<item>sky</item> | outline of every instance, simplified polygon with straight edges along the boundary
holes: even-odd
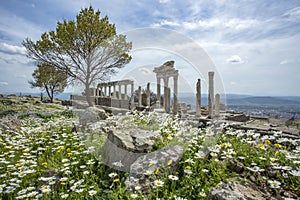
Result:
[[[207,71],[215,71],[216,90],[220,92],[239,94],[245,94],[267,96],[300,96],[300,0],[263,0],[259,1],[249,0],[132,0],[123,1],[119,0],[102,0],[0,0],[0,93],[7,92],[38,92],[38,89],[31,89],[28,83],[35,68],[34,62],[26,58],[26,51],[21,42],[27,37],[35,41],[40,39],[41,34],[55,29],[58,21],[67,20],[73,20],[82,8],[91,6],[101,12],[101,16],[108,16],[110,22],[115,24],[118,33],[128,35],[128,40],[133,41],[132,62],[123,68],[117,76],[113,76],[110,80],[117,80],[123,78],[133,78],[139,84],[144,86],[148,80],[155,86],[156,80],[152,69],[169,60],[175,60],[175,68],[179,70],[179,92],[193,92],[198,78],[202,81],[204,93],[207,87]],[[73,87],[66,90],[73,91]]]

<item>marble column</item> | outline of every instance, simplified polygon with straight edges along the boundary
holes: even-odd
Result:
[[[138,88],[138,107],[141,107],[142,105],[142,90],[140,85]]]
[[[173,110],[173,114],[177,114],[178,110],[178,76],[175,76],[173,77],[174,81],[174,95]]]
[[[99,96],[102,96],[102,87],[100,85],[99,90]]]
[[[120,82],[119,84],[118,97],[118,99],[122,99],[121,86]]]
[[[196,114],[197,116],[201,116],[201,81],[199,78],[196,85]]]
[[[108,97],[111,97],[111,85],[109,85],[108,88],[109,88],[109,92]]]
[[[131,103],[131,109],[133,110],[135,106],[134,105],[134,85],[132,82],[131,87],[131,100],[130,105]]]
[[[213,118],[214,116],[214,112],[213,108],[214,102],[214,72],[208,72],[209,79],[208,98],[208,116],[209,118]]]
[[[150,90],[150,83],[147,83],[146,98],[147,96],[146,103],[147,105],[145,106],[150,107],[150,102],[151,104],[150,97],[150,93],[151,95]]]
[[[161,101],[161,89],[160,84],[161,78],[157,78],[157,104],[158,108],[162,107],[160,106],[161,104],[160,99]]]
[[[105,84],[104,89],[104,97],[107,97],[107,86]]]
[[[171,91],[169,87],[166,88],[166,93],[164,94],[166,101],[165,109],[166,113],[170,113],[170,95]]]
[[[215,116],[219,116],[220,112],[220,94],[216,94],[215,97]]]
[[[124,93],[124,99],[127,100],[128,99],[127,92],[127,84],[125,84],[124,87],[125,87],[124,91],[125,95]]]
[[[113,94],[113,98],[116,99],[116,86],[114,82],[113,86],[113,90],[114,90]]]
[[[167,112],[167,105],[169,105],[167,96],[168,88],[168,77],[164,77],[164,105],[163,103],[165,111]]]

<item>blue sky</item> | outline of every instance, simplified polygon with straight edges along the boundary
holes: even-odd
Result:
[[[184,1],[176,0],[129,0],[125,1],[117,0],[106,1],[102,0],[42,0],[9,0],[11,1],[0,1],[0,92],[33,92],[38,91],[29,88],[28,82],[35,67],[33,63],[25,57],[25,50],[21,44],[26,37],[37,40],[43,32],[55,29],[57,21],[73,19],[81,8],[91,6],[100,10],[103,16],[107,15],[112,23],[116,25],[118,33],[132,34],[135,30],[149,27],[153,29],[164,28],[174,31],[180,35],[178,39],[190,39],[205,51],[212,62],[218,74],[217,81],[222,83],[222,90],[228,93],[250,94],[257,95],[293,95],[300,96],[300,0],[280,0],[276,1],[270,0],[261,1],[243,0],[188,0]],[[151,69],[169,59],[175,60],[175,65],[181,75],[179,91],[186,92],[192,90],[198,76],[190,65],[190,61],[184,56],[167,51],[174,47],[174,40],[167,38],[168,44],[164,49],[136,51],[132,52],[133,59],[131,63],[122,70],[121,75],[111,78],[116,79],[134,74],[134,66],[141,66],[155,82],[155,75],[151,74]],[[200,72],[199,76],[205,85],[207,77]],[[162,38],[160,34],[155,40],[160,41]],[[133,43],[139,41],[133,37]]]

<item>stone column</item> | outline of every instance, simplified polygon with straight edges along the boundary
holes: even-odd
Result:
[[[127,92],[127,84],[125,84],[124,87],[125,87],[124,91],[125,95],[124,93],[124,99],[127,100],[128,99]]]
[[[196,85],[196,114],[197,116],[201,116],[201,81],[199,78]]]
[[[104,89],[104,97],[107,97],[107,86],[105,84]]]
[[[166,89],[166,93],[164,94],[166,101],[165,109],[166,113],[170,113],[170,92],[171,94],[170,89],[168,86]]]
[[[111,85],[109,85],[108,88],[109,88],[109,92],[108,97],[111,97]]]
[[[147,83],[147,87],[146,94],[147,98],[146,101],[147,107],[150,107],[150,83]]]
[[[102,97],[105,96],[105,92],[103,84],[101,87],[101,95]]]
[[[103,86],[100,86],[99,89],[99,96],[104,96],[102,95],[103,93]]]
[[[173,110],[173,114],[177,114],[178,110],[178,76],[175,76],[173,77],[174,81],[174,97]]]
[[[142,90],[140,85],[138,88],[138,107],[141,107],[142,105]]]
[[[163,103],[165,111],[167,112],[167,105],[169,105],[167,96],[168,88],[168,77],[164,77],[164,105]]]
[[[119,95],[118,99],[122,99],[121,88],[121,84],[119,82],[119,86],[118,95]]]
[[[215,116],[219,116],[220,112],[220,94],[216,94],[215,97]]]
[[[209,92],[208,97],[208,116],[209,118],[213,118],[214,114],[213,106],[214,104],[214,72],[208,72],[209,80],[209,86],[208,90],[209,88],[208,94]]]
[[[134,85],[132,82],[131,87],[131,100],[130,105],[131,103],[131,109],[133,110],[135,106],[134,105]]]
[[[114,90],[113,94],[113,98],[116,99],[116,85],[117,84],[113,83],[113,90]]]
[[[161,106],[160,107],[161,103],[160,105],[161,101],[160,103],[161,97],[160,99],[161,95],[161,89],[160,84],[161,78],[157,78],[157,104],[159,109]]]

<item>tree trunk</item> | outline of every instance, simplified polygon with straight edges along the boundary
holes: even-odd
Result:
[[[51,99],[51,95],[49,89],[47,85],[44,85],[44,87],[46,90],[47,94],[50,99],[51,104],[53,100],[53,96]]]
[[[90,107],[94,105],[91,99],[89,86],[86,84],[85,89],[86,99],[89,106]]]
[[[50,102],[53,103],[54,93],[53,95],[54,91],[53,93],[53,88],[51,88],[51,93]]]

